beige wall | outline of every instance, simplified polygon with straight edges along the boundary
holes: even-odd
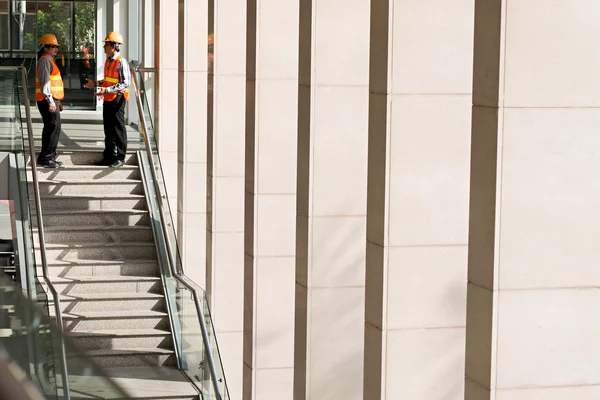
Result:
[[[469,0],[450,2],[439,0],[405,1],[373,1],[371,5],[370,92],[369,117],[369,189],[368,194],[365,365],[365,399],[403,399],[458,400],[463,398],[468,212],[472,54],[473,30],[473,2]]]
[[[231,399],[241,399],[243,366],[244,246],[244,147],[246,68],[246,0],[213,0],[211,6],[213,17],[212,24],[215,44],[213,69],[211,73],[212,91],[210,95],[208,145],[208,186],[207,263],[207,288],[224,366],[227,375]]]
[[[245,249],[244,316],[244,371],[243,396],[244,400],[257,399],[291,400],[293,396],[294,358],[294,321],[296,178],[298,78],[298,1],[261,0],[248,2],[247,18],[246,152]]]
[[[597,172],[600,166],[595,153],[600,62],[593,47],[599,32],[594,12],[600,10],[593,0],[522,0],[508,4],[506,0],[383,0],[213,1],[187,0],[184,4],[203,22],[196,25],[164,1],[160,8],[160,149],[172,203],[177,205],[187,272],[208,289],[232,399],[362,399],[485,400],[596,399],[597,327],[595,313]],[[213,93],[207,93],[205,59],[193,44],[210,30],[216,35]],[[173,50],[172,36],[186,41]]]
[[[510,400],[565,399],[597,399],[599,379],[596,372],[600,366],[598,337],[600,327],[595,316],[597,307],[598,257],[595,241],[598,229],[598,171],[600,160],[596,153],[600,118],[598,93],[600,60],[595,50],[595,39],[600,32],[596,17],[600,10],[598,2],[583,0],[546,2],[538,0],[516,1],[476,1],[472,167],[467,341],[466,355],[467,398],[471,400],[490,399]]]

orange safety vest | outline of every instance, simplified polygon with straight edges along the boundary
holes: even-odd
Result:
[[[120,60],[124,58],[121,56],[119,56],[115,59],[114,59],[109,68],[108,65],[108,58],[105,62],[104,67],[104,78],[102,87],[107,88],[119,83],[119,78],[118,67]],[[116,99],[118,92],[112,93],[104,93],[103,96],[104,101],[112,101]],[[129,88],[126,88],[123,93],[127,101],[131,100],[130,99],[129,94]]]
[[[64,84],[59,70],[56,64],[53,60],[45,55],[39,58],[46,58],[51,63],[52,69],[50,76],[50,80],[52,97],[57,100],[64,100]],[[45,100],[45,96],[42,92],[41,86],[38,77],[37,68],[36,71],[36,101],[41,101]]]

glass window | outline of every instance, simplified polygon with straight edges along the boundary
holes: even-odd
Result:
[[[9,35],[8,14],[6,13],[0,13],[0,49],[3,50],[7,50],[9,46]]]
[[[7,50],[9,46],[9,5],[8,0],[0,0],[0,50]]]
[[[11,29],[11,46],[13,50],[35,50],[36,44],[34,40],[36,23],[36,18],[35,14],[36,8],[35,0],[31,0],[27,1],[18,1],[12,2],[11,19],[10,23]]]

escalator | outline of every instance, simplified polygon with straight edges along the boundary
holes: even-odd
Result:
[[[65,164],[64,168],[50,171],[35,168],[35,143],[29,140],[34,134],[27,96],[20,98],[17,88],[27,84],[23,69],[0,69],[0,77],[13,76],[15,92],[14,106],[0,104],[0,150],[11,154],[21,192],[19,221],[23,251],[28,261],[19,262],[16,271],[22,271],[19,282],[26,297],[37,302],[39,296],[36,287],[43,286],[47,294],[46,313],[54,319],[59,330],[64,329],[66,338],[83,352],[102,377],[110,375],[112,383],[120,384],[128,393],[126,397],[101,397],[97,392],[93,398],[110,398],[229,399],[227,387],[205,292],[184,275],[176,239],[153,128],[152,118],[142,75],[153,72],[141,69],[132,71],[133,90],[138,120],[135,126],[144,144],[127,156],[128,162],[124,169],[110,169],[92,166],[96,153],[73,148],[59,148],[59,157]],[[59,346],[52,359],[62,367],[56,398],[81,398],[77,364],[73,365],[73,358]],[[124,190],[115,196],[115,187]]]

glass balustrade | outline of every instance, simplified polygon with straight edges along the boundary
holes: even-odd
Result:
[[[179,353],[180,367],[193,382],[199,387],[206,399],[226,400],[230,399],[216,337],[205,291],[185,276],[178,247],[172,213],[169,206],[167,188],[164,177],[161,159],[159,155],[152,115],[153,109],[151,102],[154,92],[155,73],[152,69],[136,68],[131,71],[139,120],[138,129],[141,134],[146,133],[145,140],[146,151],[141,154],[142,169],[150,201],[149,205],[154,225],[155,232],[164,246],[161,256],[163,267],[163,277],[167,294],[170,300],[170,311],[177,349]]]

